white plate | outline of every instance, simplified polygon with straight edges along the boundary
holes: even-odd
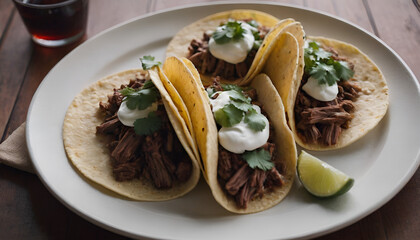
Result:
[[[45,78],[32,100],[27,119],[27,138],[29,151],[39,176],[49,190],[66,206],[88,220],[110,230],[127,236],[172,239],[261,239],[314,237],[339,229],[357,221],[380,207],[393,197],[409,180],[419,165],[420,131],[418,121],[420,117],[420,102],[419,85],[415,77],[400,57],[380,40],[363,30],[345,21],[326,15],[304,9],[278,5],[256,4],[213,4],[202,5],[153,14],[119,25],[85,42],[60,61]],[[314,154],[355,178],[355,184],[349,193],[335,199],[317,200],[307,194],[297,182],[284,201],[273,208],[260,213],[248,215],[236,215],[228,213],[214,201],[208,188],[203,181],[188,195],[176,200],[157,203],[127,201],[107,194],[85,181],[72,167],[66,157],[62,142],[61,129],[66,110],[75,95],[90,83],[106,75],[130,68],[139,67],[139,57],[151,54],[163,60],[166,44],[179,29],[197,19],[213,13],[234,8],[250,8],[264,11],[281,18],[291,17],[303,23],[307,35],[321,35],[346,41],[356,45],[373,59],[382,70],[388,82],[390,90],[390,105],[388,113],[376,128],[365,137],[345,149]]]

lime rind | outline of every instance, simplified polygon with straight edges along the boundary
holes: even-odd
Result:
[[[297,167],[298,178],[307,191],[313,195],[318,197],[325,198],[335,197],[341,195],[345,193],[351,189],[354,183],[354,179],[348,176],[344,173],[319,159],[309,154],[304,151],[302,151],[298,158]]]

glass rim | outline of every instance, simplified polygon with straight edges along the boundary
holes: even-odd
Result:
[[[65,0],[61,2],[50,4],[43,4],[29,3],[24,0],[12,0],[17,4],[18,4],[22,6],[33,8],[42,9],[51,8],[55,8],[65,6],[73,3],[80,0]]]

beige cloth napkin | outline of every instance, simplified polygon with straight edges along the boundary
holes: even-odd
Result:
[[[26,143],[25,130],[26,123],[24,123],[16,129],[5,141],[0,144],[0,163],[25,171],[32,173],[35,172],[31,162]]]

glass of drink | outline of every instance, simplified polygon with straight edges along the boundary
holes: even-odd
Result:
[[[88,7],[88,0],[13,0],[20,14],[27,29],[35,42],[43,46],[54,47],[62,46],[76,41],[84,35],[87,23]]]

